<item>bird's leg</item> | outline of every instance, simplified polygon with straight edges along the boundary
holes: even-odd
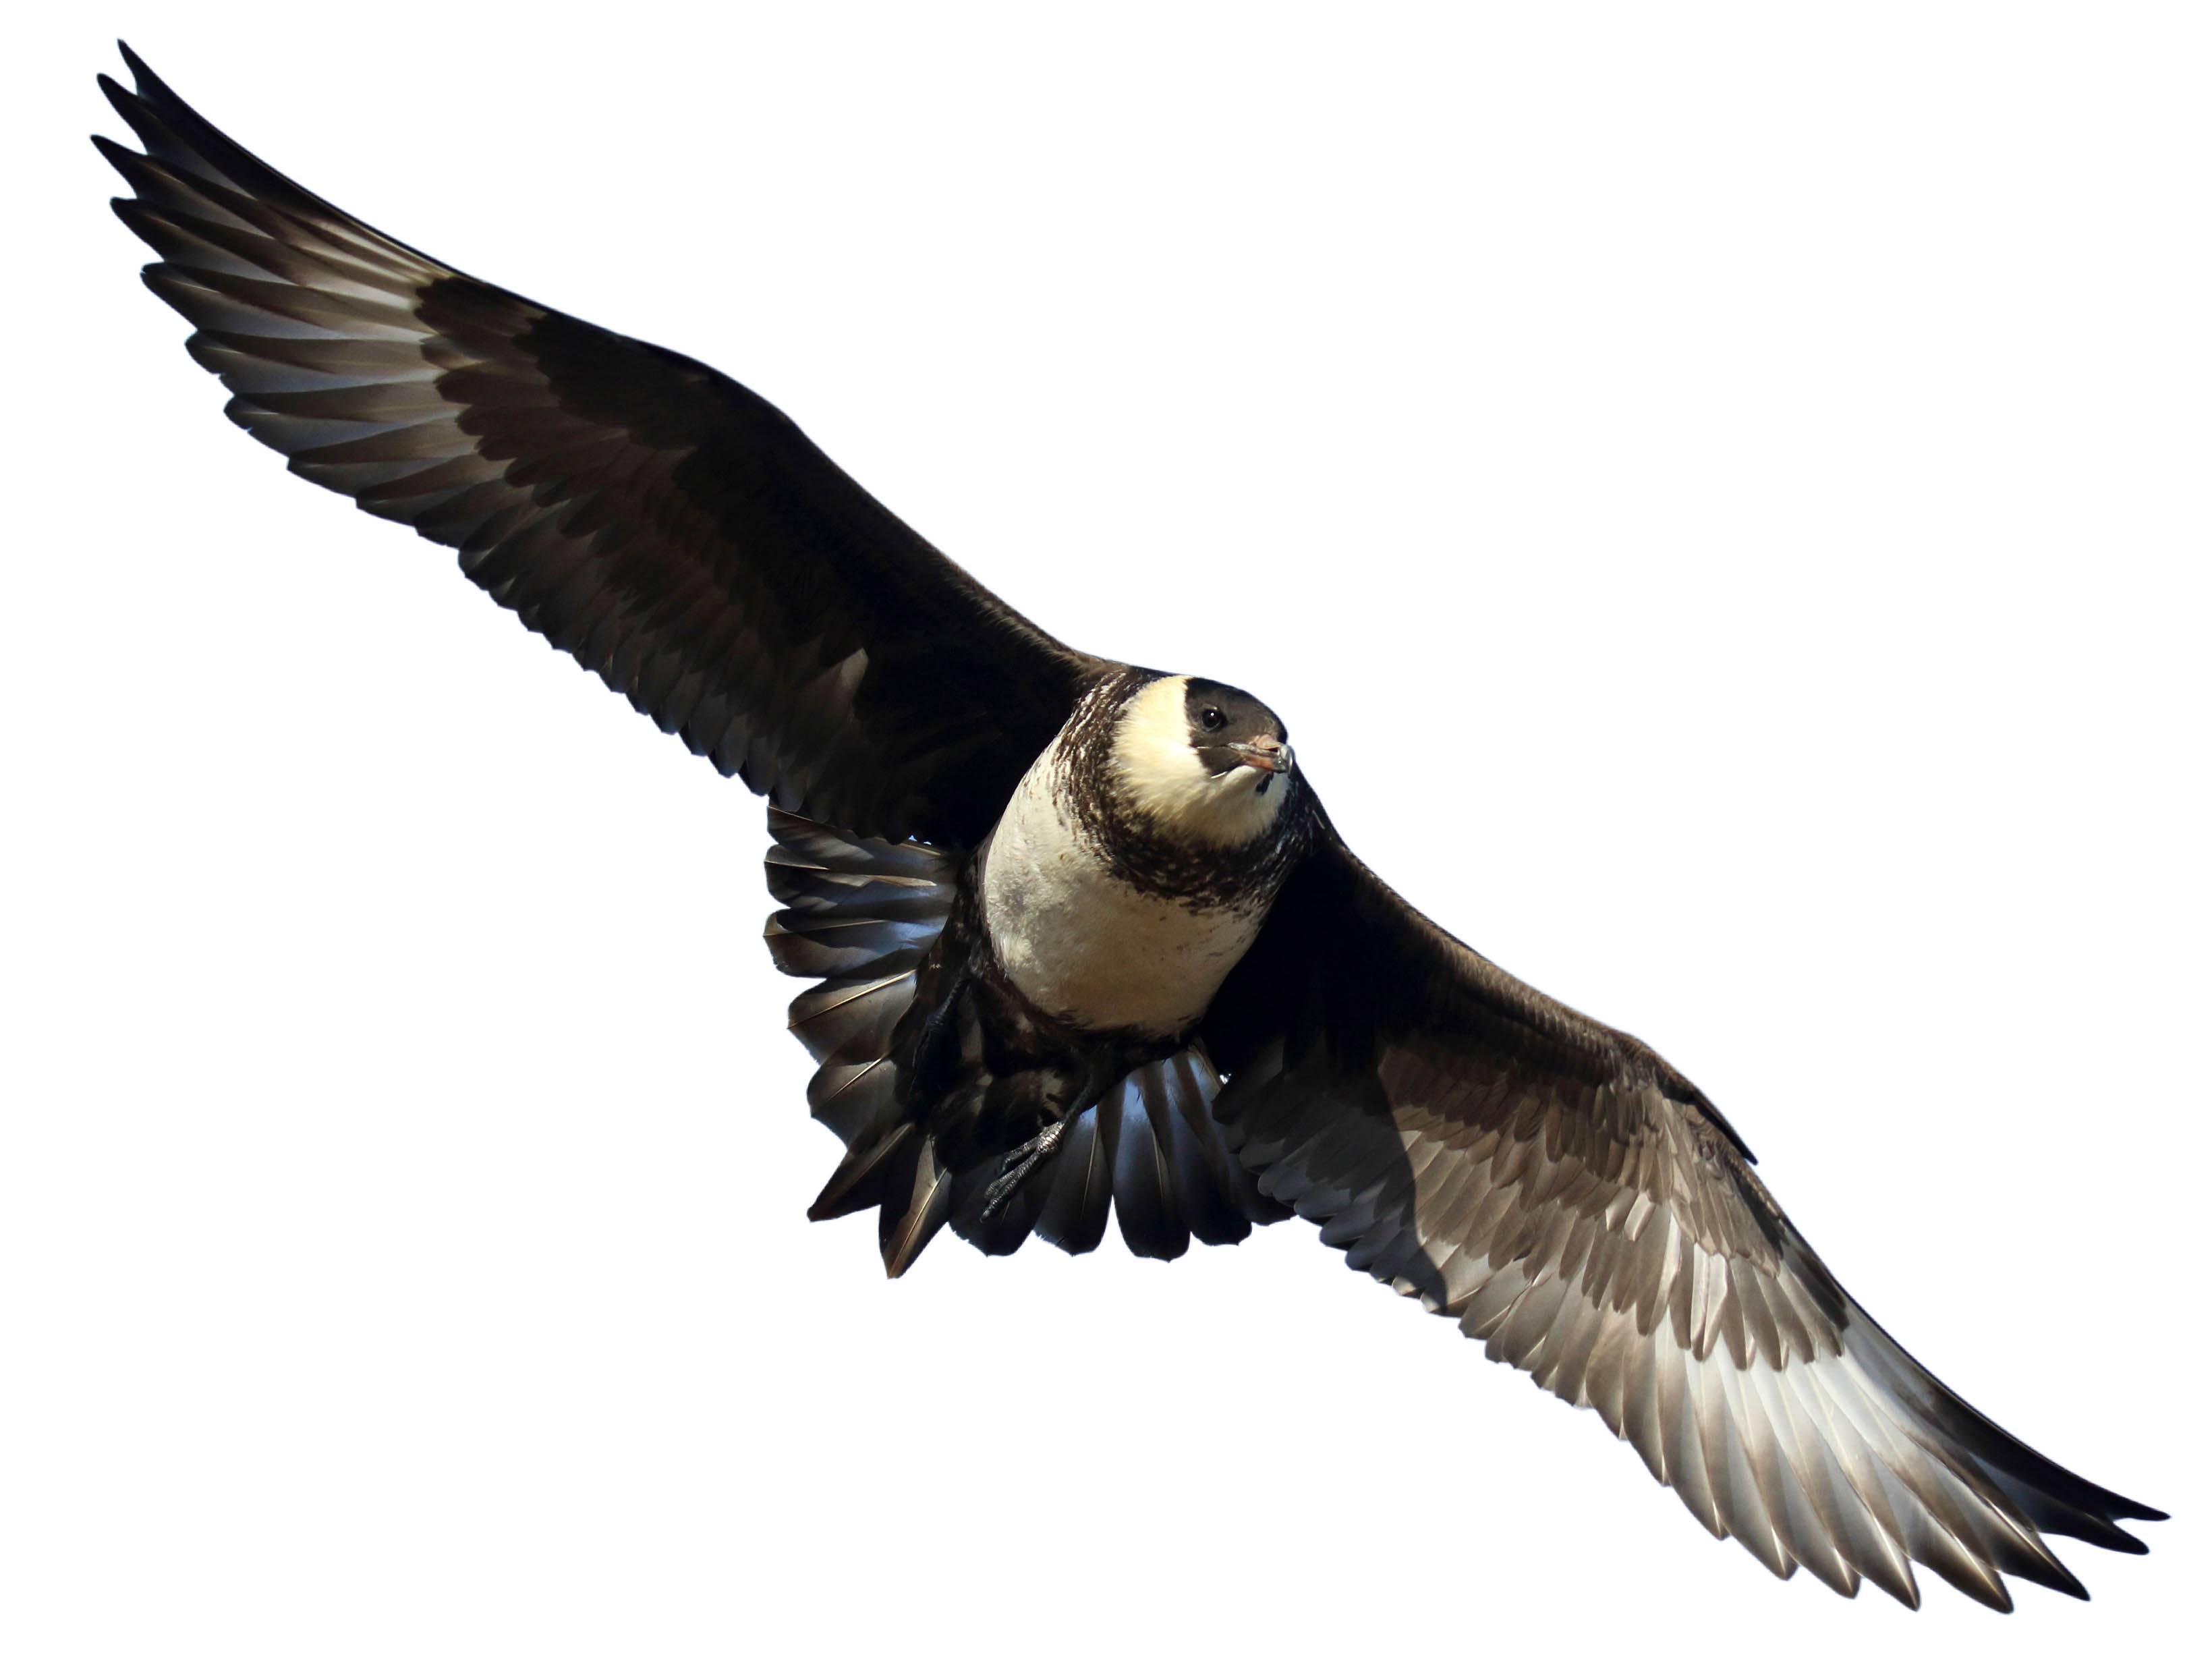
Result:
[[[902,1083],[901,1093],[908,1101],[926,1100],[939,1093],[946,1080],[943,1074],[957,1042],[952,1021],[969,976],[969,964],[963,956],[959,961],[941,963],[939,970],[945,977],[933,988],[933,1000],[921,1022]]]
[[[1024,1182],[1037,1167],[1058,1150],[1070,1126],[1085,1111],[1097,1103],[1116,1079],[1092,1067],[1078,1095],[1055,1121],[1005,1156],[998,1176],[986,1188],[980,1220],[988,1222],[1003,1211]]]
[[[1000,1165],[1000,1173],[987,1188],[980,1218],[986,1223],[995,1218],[1012,1198],[1027,1176],[1057,1150],[1073,1115],[1061,1118],[1006,1156]]]

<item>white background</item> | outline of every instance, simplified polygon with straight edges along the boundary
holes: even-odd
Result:
[[[2202,1438],[2208,386],[2212,381],[2205,34],[2196,7],[1085,8],[109,6],[91,24],[17,23],[5,69],[9,167],[4,1152],[0,1169],[0,1650],[26,1656],[1094,1652],[1705,1650],[1749,1635],[1791,1652],[2150,1651],[2191,1638],[2208,1488]],[[1347,837],[1411,897],[1525,978],[1656,1042],[1734,1117],[1800,1224],[1884,1322],[1977,1405],[2082,1474],[2177,1512],[2142,1561],[2064,1546],[2094,1605],[2025,1588],[2007,1626],[1925,1577],[1925,1612],[1778,1582],[1702,1532],[1605,1431],[1340,1265],[1302,1223],[1170,1266],[1044,1249],[988,1262],[949,1237],[890,1285],[866,1220],[809,1227],[802,1212],[833,1161],[762,948],[761,808],[484,601],[438,550],[299,483],[228,425],[103,201],[117,188],[82,135],[122,131],[91,86],[119,30],[209,116],[318,191],[464,268],[720,365],[779,402],[884,500],[1043,624],[1091,648],[1244,684],[1279,708]]]

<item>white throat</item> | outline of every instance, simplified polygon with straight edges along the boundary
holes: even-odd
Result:
[[[1276,775],[1239,765],[1223,774],[1211,773],[1191,744],[1186,699],[1188,676],[1173,676],[1153,681],[1127,702],[1115,730],[1109,769],[1131,805],[1174,839],[1220,848],[1244,846],[1271,830],[1289,792],[1286,779],[1262,793],[1261,786]]]

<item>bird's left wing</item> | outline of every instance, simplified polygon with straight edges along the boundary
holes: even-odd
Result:
[[[2159,1514],[2076,1477],[2013,1438],[1944,1388],[1848,1297],[1753,1174],[1747,1150],[1699,1091],[1650,1048],[1525,987],[1409,908],[1346,849],[1324,823],[1249,953],[1224,985],[1204,1024],[1211,1051],[1230,1077],[1214,1111],[1263,1192],[1316,1221],[1351,1263],[1425,1303],[1557,1395],[1595,1409],[1715,1535],[1733,1535],[1778,1575],[1804,1566],[1846,1595],[1864,1577],[1916,1606],[1915,1560],[1989,1606],[2009,1607],[2003,1573],[2082,1595],[2041,1534],[2063,1534],[2131,1553],[2143,1547],[2113,1523]]]
[[[137,89],[101,83],[146,152],[95,140],[136,191],[116,211],[161,257],[145,270],[148,285],[195,325],[190,350],[234,393],[227,412],[303,477],[453,548],[471,579],[698,752],[788,809],[864,835],[973,844],[1102,665],[1058,643],[997,599],[861,489],[775,407],[704,365],[533,303],[410,249],[292,183],[204,121],[125,48]]]

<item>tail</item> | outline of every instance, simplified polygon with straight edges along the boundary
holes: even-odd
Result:
[[[807,1091],[812,1112],[845,1142],[846,1155],[808,1212],[817,1221],[876,1207],[885,1269],[897,1277],[946,1223],[988,1254],[1011,1253],[1033,1231],[1073,1255],[1098,1246],[1111,1208],[1132,1254],[1163,1259],[1182,1255],[1192,1240],[1227,1244],[1290,1212],[1265,1196],[1222,1143],[1210,1111],[1219,1076],[1200,1044],[1134,1071],[1072,1122],[1060,1149],[1000,1212],[985,1220],[982,1191],[998,1171],[995,1158],[954,1165],[902,1099],[901,1025],[921,997],[927,1010],[935,974],[931,953],[952,908],[963,855],[921,844],[865,839],[770,807],[767,878],[772,895],[786,907],[769,918],[765,938],[779,969],[822,981],[792,1002],[790,1026],[820,1064]]]

